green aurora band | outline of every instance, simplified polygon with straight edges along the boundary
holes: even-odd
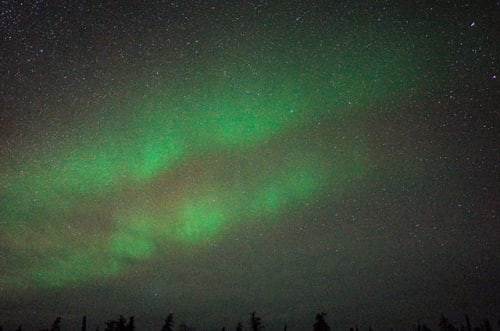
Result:
[[[301,209],[333,192],[339,195],[346,189],[369,175],[369,147],[363,139],[348,135],[341,127],[347,123],[356,122],[377,105],[393,98],[400,98],[416,86],[411,79],[417,69],[415,57],[404,44],[387,41],[381,45],[359,46],[358,51],[342,52],[330,44],[313,50],[308,58],[275,52],[248,65],[217,61],[199,67],[197,77],[186,86],[173,87],[167,83],[144,97],[131,97],[114,105],[122,108],[119,116],[92,122],[63,143],[49,141],[46,148],[29,149],[14,160],[2,160],[3,168],[12,170],[1,174],[0,226],[6,235],[3,242],[19,261],[31,259],[29,264],[8,260],[1,263],[12,267],[0,285],[22,287],[41,286],[58,287],[116,275],[127,270],[131,264],[149,261],[156,254],[182,246],[199,245],[222,238],[226,230],[238,222],[274,221],[290,209]],[[85,243],[59,231],[77,218],[88,222],[78,227],[87,233]],[[339,141],[319,141],[315,128],[320,122],[339,132]],[[88,208],[99,211],[91,213]]]

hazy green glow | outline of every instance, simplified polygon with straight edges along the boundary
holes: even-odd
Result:
[[[152,220],[143,218],[141,219],[134,219],[126,224],[120,224],[120,227],[111,235],[111,251],[120,259],[141,259],[149,257],[155,250],[153,239],[155,235]]]
[[[181,225],[178,235],[181,240],[188,241],[201,240],[209,238],[218,233],[223,226],[228,220],[224,213],[225,211],[221,202],[217,201],[217,197],[205,197],[188,203],[181,207],[180,223]]]
[[[255,62],[252,67],[239,63],[203,65],[204,71],[180,94],[166,86],[157,98],[131,100],[120,109],[120,119],[111,118],[98,125],[94,123],[62,144],[49,141],[47,149],[34,156],[24,156],[6,168],[11,170],[1,175],[1,212],[2,230],[20,235],[19,242],[28,240],[29,236],[18,229],[19,224],[30,223],[41,225],[49,222],[53,228],[46,240],[58,248],[40,257],[28,274],[36,284],[59,286],[122,272],[128,263],[146,261],[173,243],[202,243],[208,239],[215,241],[227,226],[238,222],[271,218],[277,221],[289,208],[306,208],[307,204],[322,198],[325,191],[338,193],[366,174],[367,150],[358,142],[338,142],[345,150],[337,151],[332,148],[337,143],[315,135],[315,125],[320,122],[348,124],[378,103],[405,93],[411,85],[411,75],[416,70],[407,54],[402,54],[401,46],[388,43],[384,47],[351,49],[347,52],[328,45],[314,51],[314,61],[290,58],[287,54],[271,54],[268,61]],[[96,219],[86,216],[82,231],[95,226],[104,228],[102,235],[67,245],[66,225],[79,217],[87,208],[97,208],[103,215]],[[204,160],[207,153],[215,153],[223,159],[218,166],[228,173],[242,172],[234,179],[221,181],[214,177],[218,170]],[[185,179],[184,168],[189,168],[189,161],[199,162],[205,167]],[[324,140],[323,147],[308,147],[308,141]],[[234,160],[235,154],[251,164],[237,165]],[[296,145],[296,136],[303,136],[304,144]],[[273,152],[260,156],[260,148]],[[68,247],[66,252],[61,252],[60,246]]]
[[[315,172],[309,167],[305,167],[301,169],[292,169],[278,177],[274,178],[269,178],[261,183],[259,187],[255,189],[255,194],[254,198],[248,201],[250,209],[253,213],[262,214],[276,214],[280,212],[295,201],[306,200],[312,196],[319,189],[322,176],[320,173]]]
[[[100,277],[113,275],[120,271],[120,266],[116,261],[103,257],[102,252],[88,249],[68,252],[68,256],[63,256],[37,268],[29,274],[37,283],[52,286],[62,286],[68,283],[77,283],[82,282],[90,278],[98,276]]]

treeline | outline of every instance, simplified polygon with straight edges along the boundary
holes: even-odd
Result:
[[[464,323],[458,326],[453,325],[442,313],[439,321],[438,328],[434,330],[430,328],[425,324],[417,324],[414,331],[494,331],[491,323],[486,319],[477,325],[472,326],[469,316],[465,314]],[[134,315],[126,319],[122,314],[119,318],[106,321],[104,327],[103,331],[136,331]],[[260,318],[255,311],[251,313],[246,325],[239,321],[233,328],[222,327],[221,331],[231,330],[242,331],[261,331],[265,330],[265,326],[261,318]],[[176,325],[173,313],[170,313],[165,319],[162,327],[157,331],[196,331],[196,327],[191,327],[183,322]],[[312,331],[330,331],[331,329],[326,319],[326,313],[323,312],[316,314],[315,320],[312,326]],[[57,317],[52,324],[50,328],[42,329],[39,331],[62,331],[61,327],[62,321],[61,317]],[[81,331],[92,331],[87,329],[87,320],[85,315],[81,323]],[[350,331],[360,331],[358,325],[350,328]],[[286,322],[283,327],[283,331],[288,331]],[[22,325],[14,331],[23,331]],[[370,325],[367,331],[374,331]],[[3,327],[0,325],[0,331],[4,331]],[[94,331],[100,331],[99,326]],[[500,319],[497,324],[500,328]]]

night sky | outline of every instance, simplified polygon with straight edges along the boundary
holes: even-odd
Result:
[[[137,330],[159,330],[167,314],[173,311],[176,323],[184,322],[201,330],[233,329],[239,321],[247,324],[249,313],[256,310],[268,330],[311,330],[316,313],[324,311],[333,330],[346,330],[355,324],[367,329],[410,328],[420,320],[435,328],[442,312],[459,325],[465,312],[477,319],[500,320],[500,233],[499,219],[500,139],[500,1],[484,1],[346,1],[0,1],[0,323],[7,331],[22,324],[26,331],[49,327],[57,315],[62,317],[63,330],[77,329],[84,314],[91,330],[120,315],[135,315]]]

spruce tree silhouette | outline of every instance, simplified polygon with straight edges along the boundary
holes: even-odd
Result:
[[[313,325],[313,330],[316,331],[329,331],[330,329],[330,328],[325,319],[326,313],[322,312],[322,313],[316,315],[316,321]]]
[[[441,314],[440,319],[439,325],[440,331],[448,331],[448,323],[449,325],[448,319],[443,315],[445,314]]]
[[[50,330],[53,331],[60,331],[61,329],[60,325],[62,320],[61,317],[57,317],[55,321],[53,323]]]
[[[250,314],[251,316],[249,321],[251,330],[253,331],[257,331],[265,329],[265,328],[262,323],[261,318],[257,316],[255,311]]]
[[[422,331],[433,331],[428,327],[426,325],[426,324],[423,324],[422,327]]]
[[[82,321],[81,331],[86,331],[86,316],[83,316]]]
[[[458,331],[458,329],[452,325],[449,321],[444,315],[445,314],[441,314],[439,325],[440,330],[443,331]]]
[[[466,313],[465,317],[467,329],[467,331],[472,331],[472,328],[469,317]]]
[[[129,317],[129,320],[125,328],[125,331],[134,331],[135,329],[135,321],[134,316],[130,316],[132,317]]]
[[[126,319],[122,316],[124,315],[120,315],[120,317],[117,324],[117,331],[126,331]]]
[[[490,323],[488,319],[486,319],[483,324],[484,327],[483,327],[485,331],[492,331],[492,328]]]
[[[114,320],[108,320],[110,321],[106,321],[106,326],[105,331],[116,331],[117,329],[117,322]]]
[[[243,331],[243,326],[241,322],[238,322],[237,326],[236,327],[236,331]]]
[[[167,317],[165,321],[165,323],[162,328],[162,331],[173,331],[174,323],[173,313],[170,313]]]
[[[134,319],[135,318],[131,317],[127,324],[127,320],[122,316],[121,314],[118,320],[110,320],[106,322],[106,326],[105,331],[126,331],[131,330],[131,331],[135,328],[134,323]],[[131,328],[133,329],[128,329]]]

